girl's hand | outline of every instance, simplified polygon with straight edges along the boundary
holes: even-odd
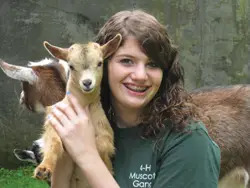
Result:
[[[62,102],[57,103],[53,108],[51,114],[48,119],[60,137],[67,151],[74,161],[77,163],[81,161],[87,157],[87,159],[94,155],[98,154],[95,141],[95,131],[91,119],[89,112],[89,108],[87,107],[83,109],[79,104],[76,98],[70,94],[68,95],[69,101],[69,105]]]

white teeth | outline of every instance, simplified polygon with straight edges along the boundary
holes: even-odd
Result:
[[[126,85],[127,88],[134,91],[138,92],[142,92],[146,91],[147,87],[143,87],[131,85]]]

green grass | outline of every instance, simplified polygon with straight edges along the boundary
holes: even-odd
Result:
[[[33,178],[32,177],[34,169],[34,167],[32,166],[25,166],[27,167],[22,167],[18,169],[14,170],[10,170],[2,168],[0,168],[0,188],[49,188],[49,186],[47,184],[47,183],[37,180]]]
[[[7,170],[9,169],[0,168],[0,188],[49,188],[49,185],[48,187],[47,183],[37,180],[33,178],[32,177],[34,169],[34,167],[32,166],[25,166],[27,167],[22,167],[18,169],[14,170]],[[225,179],[219,183],[219,188],[245,188],[245,186],[236,181],[237,182],[232,181],[232,177],[228,178],[230,179]]]

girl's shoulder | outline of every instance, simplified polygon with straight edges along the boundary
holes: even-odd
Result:
[[[210,136],[206,127],[201,121],[190,121],[190,123],[181,131],[177,131],[169,129],[164,134],[163,140],[162,144],[163,150],[168,151],[178,146],[179,147],[183,148],[183,151],[187,150],[185,148],[191,149],[190,148],[191,146],[192,150],[196,148],[200,148],[204,147],[204,149],[212,148],[213,151],[219,155],[220,155],[220,150],[218,145],[213,140]]]
[[[208,188],[213,188],[217,187],[218,180],[220,169],[220,150],[217,144],[211,139],[205,126],[202,122],[191,122],[183,131],[179,131],[167,130],[162,140],[161,148],[157,156],[158,166],[158,171],[157,178],[153,187],[167,187],[165,186],[174,187],[184,187],[201,188],[199,187]]]

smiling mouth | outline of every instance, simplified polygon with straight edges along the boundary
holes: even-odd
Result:
[[[124,84],[125,87],[130,90],[134,92],[143,93],[150,87],[142,86],[137,86],[128,84]]]

